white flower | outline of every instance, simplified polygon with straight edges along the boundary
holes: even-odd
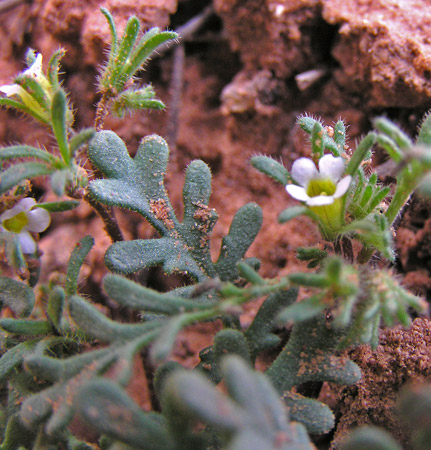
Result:
[[[49,212],[42,208],[36,206],[36,201],[32,198],[24,198],[17,203],[14,207],[0,215],[0,231],[13,232],[17,234],[21,247],[23,253],[32,254],[36,252],[36,244],[30,233],[31,232],[39,233],[45,230],[50,224],[50,216]]]
[[[313,161],[307,158],[300,158],[294,162],[291,173],[292,177],[299,185],[290,184],[286,186],[286,191],[294,198],[305,203],[309,206],[321,206],[333,204],[335,199],[342,197],[347,191],[351,183],[352,177],[348,175],[340,179],[345,169],[343,158],[327,154],[322,157],[318,163],[319,169],[318,171]]]
[[[38,53],[35,60],[29,68],[22,72],[22,75],[32,76],[33,77],[40,81],[44,78],[42,71],[42,54]],[[11,85],[6,85],[0,86],[0,92],[3,92],[8,97],[13,95],[17,95],[21,96],[22,92],[25,92],[23,88],[16,84]]]

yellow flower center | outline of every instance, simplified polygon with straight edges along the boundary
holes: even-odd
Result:
[[[28,218],[25,212],[23,211],[8,219],[4,220],[2,224],[4,228],[8,231],[16,233],[20,233],[23,229],[28,223]]]
[[[330,196],[334,194],[336,190],[336,186],[334,182],[330,179],[311,179],[308,184],[306,190],[308,197],[314,197],[322,195]]]

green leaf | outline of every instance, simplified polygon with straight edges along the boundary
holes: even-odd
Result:
[[[304,286],[313,287],[325,288],[330,286],[330,282],[327,278],[327,276],[319,273],[308,273],[299,272],[295,273],[288,274],[288,279],[293,283]]]
[[[380,189],[376,189],[374,193],[367,206],[367,210],[370,212],[373,212],[375,208],[379,206],[381,202],[385,199],[390,192],[391,190],[390,186],[387,186]]]
[[[241,277],[245,279],[249,282],[256,285],[263,285],[265,284],[265,280],[248,264],[244,262],[241,262],[237,264],[237,266],[238,272]]]
[[[64,195],[67,183],[71,182],[72,178],[72,172],[68,169],[64,169],[62,170],[58,170],[54,172],[51,176],[50,180],[52,189],[56,195],[60,197]]]
[[[413,144],[408,136],[396,125],[388,119],[383,117],[379,117],[374,120],[373,124],[378,130],[386,135],[395,142],[398,147],[402,150],[404,150],[412,147]]]
[[[69,142],[70,152],[70,156],[72,159],[75,155],[76,151],[80,149],[83,145],[87,144],[94,136],[96,131],[92,128],[87,128],[82,130],[76,134],[71,138]]]
[[[49,111],[49,102],[47,94],[42,86],[36,78],[28,74],[22,74],[15,78],[15,83],[22,87],[35,102],[36,103],[35,108],[39,107],[43,112]]]
[[[191,258],[189,252],[183,247],[178,239],[170,238],[164,238],[149,240],[139,240],[120,242],[114,244],[109,247],[105,255],[105,263],[110,270],[124,274],[134,273],[143,268],[162,265],[164,272],[168,274],[186,272],[196,279],[200,281],[206,278],[198,264]]]
[[[281,324],[292,322],[301,322],[315,317],[321,313],[326,307],[324,303],[322,302],[321,297],[316,295],[308,298],[297,303],[291,305],[279,314],[278,318],[278,322]]]
[[[165,361],[171,352],[178,334],[189,322],[187,315],[183,314],[180,314],[168,320],[151,348],[150,353],[151,361],[157,365]]]
[[[334,134],[333,138],[339,149],[341,153],[344,149],[346,138],[346,127],[343,121],[341,120],[340,120],[335,124],[334,129]]]
[[[326,433],[333,427],[334,415],[327,406],[313,399],[307,399],[292,392],[292,387],[311,381],[328,381],[340,384],[354,384],[361,378],[359,367],[347,358],[336,356],[336,350],[340,340],[343,336],[343,332],[331,326],[323,313],[316,317],[298,324],[294,324],[288,341],[286,345],[266,373],[279,393],[283,394],[290,409],[293,420],[300,420],[307,428],[310,433]]]
[[[208,308],[211,305],[198,303],[195,301],[185,299],[170,293],[161,293],[145,287],[118,275],[109,274],[104,277],[103,283],[104,289],[109,296],[121,305],[135,310],[142,311],[173,315],[178,313]]]
[[[228,395],[222,393],[199,373],[176,370],[169,376],[164,385],[162,400],[163,409],[169,421],[169,427],[175,435],[176,442],[181,443],[182,448],[190,448],[190,441],[193,424],[197,421],[202,422],[219,431],[218,436],[222,440],[218,447],[233,449],[276,449],[285,450],[298,449],[309,450],[313,448],[302,425],[289,422],[287,411],[265,375],[254,371],[237,356],[230,355],[223,360],[221,367],[228,390]],[[202,447],[209,448],[209,444]]]
[[[335,125],[334,134],[338,133],[336,140],[328,134],[328,127],[323,127],[323,125],[320,121],[308,116],[303,116],[298,118],[297,123],[306,133],[310,135],[310,139],[312,147],[312,152],[322,158],[325,149],[330,150],[334,156],[339,156],[344,150],[344,145],[340,145],[343,141],[345,130],[344,124],[341,120]]]
[[[38,148],[26,145],[14,145],[16,146],[11,146],[0,149],[0,160],[5,160],[17,158],[31,158],[38,159],[45,162],[53,164],[57,163],[57,158],[52,155],[46,151]]]
[[[51,109],[51,113],[52,127],[59,147],[60,153],[62,157],[64,162],[68,165],[70,164],[70,153],[67,134],[67,120],[66,116],[67,110],[67,101],[65,93],[62,89],[58,89],[54,94]]]
[[[267,156],[256,156],[251,159],[252,166],[261,172],[267,175],[276,181],[283,185],[286,185],[290,179],[290,175],[287,169],[281,164],[276,161],[272,158]]]
[[[24,180],[33,178],[38,176],[47,175],[53,172],[54,169],[50,168],[44,164],[35,162],[25,162],[10,167],[1,173],[0,178],[0,195],[6,192],[10,189],[17,185]]]
[[[94,239],[90,236],[84,236],[76,245],[70,257],[67,269],[65,290],[68,297],[77,293],[78,285],[78,278],[80,270],[84,261],[94,244]]]
[[[54,91],[60,88],[58,76],[60,67],[60,60],[64,57],[66,52],[64,48],[60,48],[55,51],[52,55],[48,64],[47,74],[47,78],[51,86]]]
[[[243,258],[246,252],[254,240],[257,234],[260,230],[263,218],[261,209],[256,203],[249,203],[238,210],[234,217],[228,234],[222,240],[220,255],[215,266],[217,273],[222,281],[226,281],[232,278],[232,274],[237,274],[237,262]]]
[[[376,140],[378,144],[386,151],[393,161],[397,162],[397,163],[403,160],[404,156],[403,152],[391,137],[382,134],[378,134]]]
[[[107,8],[101,7],[100,10],[101,12],[105,17],[108,22],[110,29],[111,35],[111,39],[110,58],[114,58],[117,54],[118,36],[115,23],[113,18],[111,14]]]
[[[314,260],[321,261],[327,257],[328,253],[325,251],[318,248],[297,247],[296,252],[297,250],[297,255],[296,255],[299,260],[304,261]]]
[[[35,297],[32,289],[31,289],[26,285],[18,281],[5,277],[0,277],[0,301],[3,306],[8,306],[14,313],[17,317],[27,317],[31,314],[35,301]]]
[[[153,28],[146,32],[136,47],[129,59],[130,63],[124,66],[122,73],[122,77],[129,79],[131,77],[139,70],[146,60],[156,48],[168,41],[178,39],[178,34],[174,32],[160,32],[158,28]]]
[[[62,212],[71,210],[75,208],[81,204],[78,200],[65,200],[67,201],[53,202],[39,203],[38,206],[50,212]]]
[[[132,399],[112,381],[101,379],[96,379],[84,385],[80,392],[78,398],[79,412],[83,419],[91,423],[95,430],[112,438],[127,444],[136,449],[159,450],[163,449],[167,450],[177,448],[163,426],[150,414],[143,412]]]
[[[312,153],[318,156],[319,159],[323,156],[324,152],[323,136],[325,132],[321,123],[317,121],[314,124],[310,135],[312,148]]]
[[[44,124],[49,126],[50,122],[48,118],[41,114],[40,114],[33,109],[29,108],[28,106],[21,102],[13,99],[3,97],[5,98],[0,98],[0,106],[4,106],[15,109],[24,113],[34,118]]]
[[[38,339],[33,340],[28,340],[17,345],[8,350],[1,356],[0,361],[0,383],[6,381],[9,376],[14,369],[21,365],[25,356],[30,354],[33,352],[34,348],[38,341]]]
[[[6,258],[10,265],[14,268],[20,270],[26,268],[26,261],[23,253],[21,247],[17,233],[7,232],[0,232],[0,242],[5,242],[5,250]]]
[[[146,218],[162,237],[160,239],[140,240],[114,243],[106,252],[105,262],[112,271],[125,274],[135,272],[145,267],[161,265],[166,273],[183,272],[200,282],[209,278],[234,279],[238,276],[236,265],[243,256],[255,237],[261,225],[262,215],[260,207],[255,204],[246,205],[238,211],[233,220],[229,233],[223,240],[221,254],[217,263],[213,264],[210,252],[209,237],[217,219],[217,213],[208,206],[211,189],[211,174],[207,165],[202,161],[192,161],[187,168],[183,191],[184,217],[181,224],[176,216],[164,186],[164,182],[169,152],[166,142],[158,136],[149,136],[144,138],[134,158],[130,157],[122,140],[113,132],[104,131],[96,134],[89,146],[89,156],[92,161],[108,178],[92,181],[89,188],[92,195],[100,202],[136,211]]]
[[[55,286],[50,293],[48,300],[47,314],[51,322],[57,330],[60,330],[61,326],[62,317],[65,304],[65,293],[63,289],[59,286]]]
[[[0,328],[9,333],[27,336],[46,335],[52,333],[52,328],[48,321],[42,320],[28,320],[18,319],[4,318],[0,320]]]
[[[232,329],[224,329],[217,333],[217,334],[214,338],[213,351],[215,363],[220,367],[223,358],[228,355],[236,355],[242,358],[243,361],[251,365],[250,351],[244,334],[238,330]]]
[[[18,414],[10,415],[6,428],[4,438],[1,445],[1,450],[22,450],[31,447],[34,442],[35,438],[34,434],[23,425],[19,418]]]
[[[129,340],[143,335],[148,331],[158,328],[161,325],[155,321],[141,324],[122,324],[109,319],[93,306],[81,297],[75,295],[69,298],[69,309],[71,316],[74,321],[87,335],[98,339],[104,342],[111,342]],[[155,339],[155,336],[150,339]]]
[[[216,426],[231,432],[243,425],[244,419],[241,408],[219,391],[215,389],[214,385],[208,381],[200,374],[183,370],[176,370],[168,379],[163,390],[163,398],[162,403],[167,410],[169,419],[178,417],[181,421],[183,416],[187,416],[208,422]]]
[[[286,209],[280,213],[278,219],[279,223],[284,223],[291,220],[292,219],[301,215],[308,215],[309,211],[307,207],[303,206],[294,206]]]
[[[123,91],[124,83],[129,79],[121,76],[124,67],[127,63],[138,35],[140,28],[139,20],[135,17],[130,17],[125,28],[123,36],[117,50],[112,72],[110,78],[110,83],[113,89],[115,89],[119,92]]]
[[[252,322],[245,334],[253,362],[260,352],[269,350],[280,344],[280,337],[275,334],[275,330],[277,327],[277,316],[285,307],[295,302],[298,294],[298,289],[293,288],[270,294],[259,309]]]
[[[429,110],[424,116],[421,123],[419,128],[419,132],[416,140],[416,144],[428,146],[431,146],[431,115]]]
[[[349,176],[350,175],[354,176],[361,164],[364,160],[369,159],[370,151],[376,140],[376,133],[368,133],[366,137],[361,140],[361,141],[355,150],[349,161],[347,165],[346,172]]]
[[[161,101],[155,98],[155,93],[151,86],[140,89],[129,89],[123,92],[113,100],[112,110],[118,117],[123,117],[126,111],[132,110],[151,109],[160,110],[165,109],[165,104]]]

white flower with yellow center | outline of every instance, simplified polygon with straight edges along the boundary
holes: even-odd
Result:
[[[319,171],[311,159],[305,158],[301,158],[295,161],[292,167],[291,175],[293,179],[297,184],[290,184],[286,186],[286,190],[294,199],[304,202],[314,214],[318,216],[325,237],[329,239],[333,239],[344,223],[344,197],[351,183],[352,177],[348,175],[341,178],[345,170],[345,166],[343,158],[328,154],[321,157],[318,163]]]
[[[14,207],[0,215],[0,231],[17,233],[21,248],[23,253],[32,254],[36,252],[36,244],[30,232],[40,233],[48,227],[51,221],[49,212],[42,208],[36,206],[36,201],[32,198],[24,198],[17,203]]]

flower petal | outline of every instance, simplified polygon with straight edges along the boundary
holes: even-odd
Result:
[[[12,96],[13,95],[19,95],[22,89],[19,85],[15,84],[11,85],[4,85],[0,86],[0,92],[4,93],[8,97]]]
[[[35,60],[31,66],[22,73],[26,75],[32,76],[36,78],[41,74],[42,68],[42,54],[38,53]]]
[[[347,191],[350,185],[352,178],[350,175],[348,175],[344,177],[337,183],[336,190],[332,197],[334,198],[338,198],[344,195]]]
[[[330,178],[332,181],[336,182],[339,180],[345,169],[344,160],[340,157],[335,157],[330,154],[325,154],[318,162],[320,174],[324,177]]]
[[[291,173],[292,177],[296,182],[302,186],[306,186],[309,180],[317,176],[318,172],[316,167],[314,163],[311,159],[302,157],[297,160],[293,163]]]
[[[28,220],[28,224],[26,227],[29,231],[38,233],[44,231],[50,224],[51,220],[49,212],[42,208],[36,207],[27,213]]]
[[[308,201],[310,198],[306,192],[305,188],[296,185],[290,184],[291,185],[286,185],[286,189],[287,193],[297,200],[302,201]]]
[[[0,222],[2,222],[15,216],[22,212],[26,212],[27,213],[36,203],[36,202],[33,198],[29,197],[28,197],[21,200],[12,208],[6,211],[0,215]]]
[[[307,206],[323,206],[333,204],[334,200],[333,196],[328,196],[320,195],[318,196],[312,197],[306,202]]]
[[[34,240],[28,231],[23,231],[17,235],[20,243],[22,252],[26,254],[32,254],[36,252],[36,244]]]
[[[13,207],[20,211],[30,211],[33,206],[36,205],[36,201],[34,198],[30,197],[26,197],[19,201],[15,207]]]

